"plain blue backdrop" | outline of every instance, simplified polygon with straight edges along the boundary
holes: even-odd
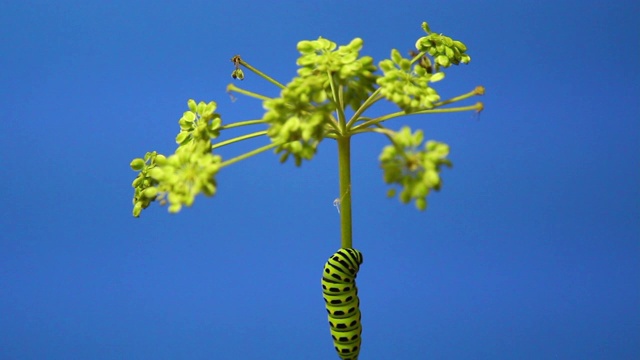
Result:
[[[343,45],[356,36],[365,39],[363,53],[381,61],[394,47],[405,53],[422,34],[420,23],[467,43],[472,63],[447,70],[447,78],[436,85],[444,98],[466,93],[478,85],[486,86],[485,110],[479,117],[469,113],[412,117],[388,122],[395,130],[405,123],[425,130],[426,138],[449,143],[454,169],[443,171],[444,188],[430,197],[426,213],[387,198],[377,157],[386,140],[382,136],[364,135],[353,139],[354,244],[366,257],[358,278],[364,327],[362,359],[640,359],[640,26],[638,1],[478,1],[259,2],[230,0],[165,2],[137,1],[3,1],[0,5],[0,200],[0,359],[336,359],[329,334],[320,286],[321,269],[328,256],[339,247],[339,217],[331,202],[338,196],[336,145],[331,139],[323,143],[316,158],[298,169],[269,152],[224,169],[218,176],[219,192],[214,198],[198,198],[194,206],[172,216],[155,204],[136,219],[131,216],[134,173],[128,162],[150,150],[173,153],[180,117],[189,98],[217,102],[225,122],[261,118],[263,110],[259,101],[238,95],[234,103],[225,91],[233,66],[229,60],[235,54],[285,83],[295,75],[296,42],[323,36]],[[248,71],[242,87],[275,96],[277,89]],[[226,158],[267,143],[261,138],[221,151]],[[380,113],[396,110],[393,106],[380,106]]]

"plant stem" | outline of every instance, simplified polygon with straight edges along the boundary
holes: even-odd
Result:
[[[221,130],[223,130],[238,127],[252,125],[257,124],[261,124],[266,123],[266,121],[261,119],[256,119],[258,120],[249,120],[236,122],[221,126]]]
[[[211,146],[212,150],[230,144],[244,140],[259,136],[266,135],[267,131],[268,130],[262,130],[264,131],[260,131],[240,136],[230,139],[216,143]]]
[[[286,86],[268,76],[255,68],[242,59],[240,59],[239,63],[251,71],[280,88],[282,89]]]
[[[272,98],[270,98],[266,96],[249,91],[240,88],[231,83],[227,86],[227,92],[236,92],[244,95],[262,100],[268,100]]]
[[[396,133],[390,129],[383,127],[379,127],[377,128],[367,128],[363,129],[358,133],[362,133],[369,132],[382,134],[386,136],[393,142],[393,137]]]
[[[449,99],[439,102],[434,104],[435,107],[437,107],[467,99],[468,98],[475,96],[483,95],[484,93],[484,87],[478,86],[480,87],[477,87],[473,90],[465,94]]]
[[[383,97],[379,95],[380,91],[380,87],[371,94],[354,114],[347,124],[347,128],[351,128],[360,117],[364,111],[372,105],[377,101]]]
[[[422,110],[410,113],[406,113],[403,111],[392,113],[369,120],[359,124],[351,129],[352,133],[358,133],[372,125],[378,124],[390,119],[398,117],[413,115],[441,113],[463,112],[466,111],[475,111],[479,112],[483,109],[483,105],[480,101],[474,105],[462,107],[437,109]]]
[[[272,143],[257,149],[251,151],[233,158],[225,161],[221,163],[221,167],[224,167],[235,163],[253,156],[281,145],[280,143]]]
[[[419,53],[412,58],[410,63],[413,64],[418,61],[424,56],[425,56],[426,52],[427,51],[424,51]]]
[[[338,116],[338,126],[337,131],[342,134],[346,134],[346,119],[344,111],[344,105],[342,102],[342,98],[338,89],[339,84],[336,84],[334,77],[330,73],[328,74],[329,84],[331,89],[332,95],[333,100],[336,106],[336,112]]]
[[[339,170],[340,206],[341,234],[341,248],[352,248],[352,209],[350,159],[350,136],[341,136],[336,139],[338,144]]]

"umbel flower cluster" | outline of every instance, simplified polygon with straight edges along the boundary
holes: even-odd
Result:
[[[154,152],[148,152],[144,158],[134,159],[130,164],[132,169],[140,172],[132,184],[135,190],[133,202],[134,204],[133,215],[138,217],[143,209],[149,206],[152,201],[156,200],[163,204],[170,203],[169,212],[177,212],[185,205],[190,206],[194,201],[196,196],[201,193],[211,197],[216,191],[215,175],[221,167],[221,156],[212,154],[211,150],[212,146],[211,140],[216,138],[219,134],[221,122],[220,116],[216,112],[216,102],[196,104],[192,99],[188,101],[189,110],[185,112],[179,122],[181,130],[176,137],[176,141],[179,145],[174,154],[168,157]]]
[[[406,59],[397,49],[392,49],[388,59],[383,59],[376,64],[372,57],[360,55],[364,42],[358,37],[342,47],[325,38],[301,41],[296,45],[299,52],[297,76],[285,85],[256,69],[237,55],[231,59],[234,67],[231,76],[237,80],[249,79],[248,71],[258,75],[281,89],[278,97],[268,97],[230,84],[227,90],[261,100],[265,111],[260,119],[223,124],[222,117],[216,112],[216,103],[188,100],[188,109],[179,120],[180,131],[175,140],[178,146],[173,155],[165,156],[153,151],[131,162],[131,168],[139,173],[134,182],[133,215],[137,216],[154,201],[168,205],[169,212],[178,212],[185,206],[191,206],[197,195],[213,196],[217,187],[215,176],[224,167],[271,149],[279,154],[281,163],[292,157],[297,166],[314,157],[321,142],[325,139],[343,140],[362,133],[378,133],[387,137],[390,143],[379,156],[385,182],[392,186],[388,196],[398,196],[403,203],[414,201],[417,208],[423,211],[427,205],[426,198],[431,190],[439,190],[441,186],[440,169],[451,164],[447,157],[450,150],[446,144],[434,141],[423,142],[423,132],[405,127],[398,132],[386,127],[388,120],[408,115],[463,111],[482,111],[482,102],[470,106],[452,107],[455,103],[484,93],[482,86],[459,96],[443,100],[433,85],[445,77],[443,70],[453,65],[466,64],[470,61],[466,46],[461,42],[441,34],[431,32],[427,24],[423,22],[422,27],[426,34],[415,41],[415,49]],[[253,137],[267,137],[270,144],[224,161],[223,157],[215,152],[221,147]],[[264,129],[228,140],[215,142],[222,131],[232,127],[263,125]],[[384,100],[395,103],[400,111],[387,114],[364,116],[365,112],[376,103]]]
[[[326,126],[336,119],[332,116],[339,106],[347,104],[355,110],[374,90],[376,76],[372,73],[376,70],[372,58],[367,56],[359,57],[359,53],[363,45],[362,39],[356,38],[347,45],[338,47],[335,43],[323,38],[313,41],[300,41],[297,47],[301,55],[297,62],[300,67],[298,74],[281,92],[280,97],[263,101],[267,111],[263,118],[270,126],[267,133],[274,143],[280,144],[276,149],[276,153],[283,153],[280,161],[285,161],[291,154],[295,159],[296,165],[300,165],[303,159],[310,160],[315,154],[318,145],[326,135]],[[339,102],[333,95],[336,89],[343,89],[342,97]]]
[[[399,195],[400,200],[405,204],[414,199],[417,209],[425,210],[427,204],[426,198],[431,189],[438,191],[441,185],[440,171],[442,166],[452,167],[451,161],[446,158],[449,153],[449,145],[435,141],[428,141],[423,146],[423,130],[417,130],[412,135],[410,127],[404,127],[393,135],[393,144],[384,147],[382,153],[379,158],[384,172],[384,179],[385,183],[401,185],[402,189]],[[396,194],[396,189],[391,188],[387,194],[391,197]]]

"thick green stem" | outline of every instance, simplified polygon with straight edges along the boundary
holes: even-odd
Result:
[[[350,136],[341,136],[336,139],[338,144],[339,167],[340,199],[341,240],[341,248],[352,248],[352,208],[351,195],[350,140]]]

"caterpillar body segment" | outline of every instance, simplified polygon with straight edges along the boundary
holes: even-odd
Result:
[[[358,250],[351,248],[344,248],[339,250],[329,258],[324,267],[322,281],[323,295],[327,311],[331,334],[335,348],[342,360],[357,360],[360,351],[362,330],[358,296],[355,281],[359,268],[363,261],[363,256]]]

